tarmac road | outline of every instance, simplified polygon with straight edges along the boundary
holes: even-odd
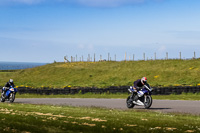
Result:
[[[98,107],[108,108],[115,109],[128,109],[126,106],[126,99],[104,99],[84,98],[16,98],[14,102],[16,103],[33,104],[39,104],[58,105],[62,105],[79,106]],[[180,113],[187,113],[196,115],[200,115],[200,101],[196,101],[180,100],[153,100],[153,103],[150,109],[148,109],[148,110],[167,113],[169,112]],[[132,109],[142,110],[146,110],[143,106],[136,106]]]

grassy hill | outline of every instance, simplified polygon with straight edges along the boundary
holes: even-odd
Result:
[[[10,78],[14,79],[15,84],[18,86],[24,85],[23,86],[39,87],[46,86],[57,88],[62,88],[65,86],[79,86],[83,87],[90,86],[100,87],[113,86],[128,85],[132,85],[133,81],[144,76],[148,77],[148,81],[151,86],[163,86],[186,85],[190,85],[195,86],[200,84],[200,59],[195,59],[193,60],[161,60],[139,61],[105,62],[87,62],[65,63],[55,63],[33,68],[29,69],[20,70],[15,72],[0,72],[0,86],[3,86]]]

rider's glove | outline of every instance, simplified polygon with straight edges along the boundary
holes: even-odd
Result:
[[[130,86],[129,90],[128,88],[129,92],[134,92],[134,90],[132,86]]]
[[[133,92],[137,92],[137,90],[135,89],[133,89]]]

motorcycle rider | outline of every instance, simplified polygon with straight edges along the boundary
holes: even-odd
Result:
[[[143,87],[145,85],[150,88],[149,84],[147,82],[147,78],[146,77],[142,77],[142,78],[137,80],[133,82],[133,86],[130,90],[130,92],[137,93],[139,89]],[[137,102],[135,101],[137,101],[139,97],[138,94],[134,97],[133,101]]]
[[[12,86],[13,87],[15,87],[13,80],[14,79],[10,79],[9,82],[7,82],[3,88],[4,88],[4,92],[2,89],[2,92],[3,94],[7,92],[6,91]]]

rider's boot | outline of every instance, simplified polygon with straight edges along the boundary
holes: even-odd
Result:
[[[132,102],[133,100],[133,95],[131,95],[129,101]]]
[[[139,96],[137,95],[136,94],[133,100],[133,101],[137,102]]]

